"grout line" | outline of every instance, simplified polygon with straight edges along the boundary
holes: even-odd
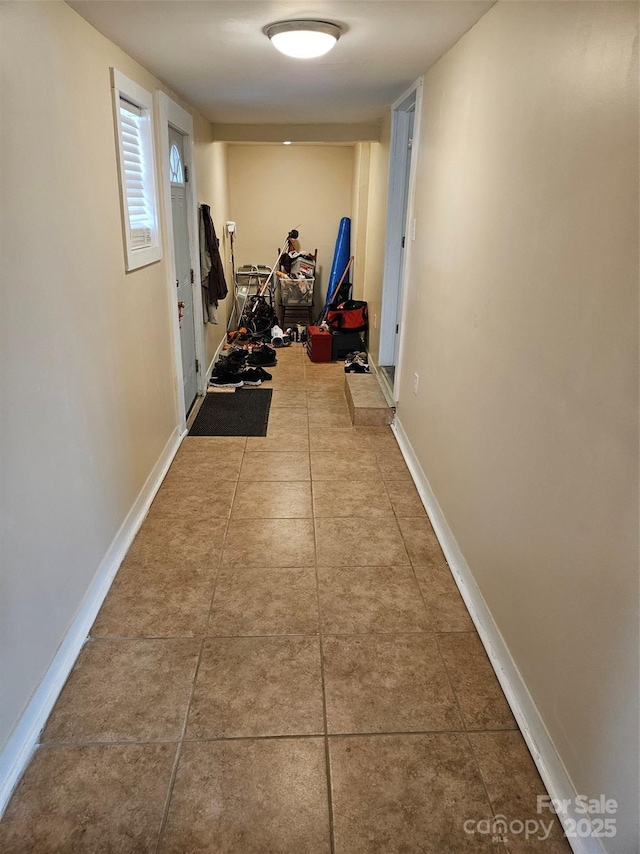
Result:
[[[200,649],[189,696],[186,706],[180,737],[177,746],[176,753],[171,773],[161,820],[156,843],[154,850],[155,854],[159,851],[166,827],[170,805],[177,776],[178,768],[192,700],[195,689],[195,685],[202,656],[202,651],[204,644],[204,639],[200,643]]]
[[[314,495],[314,482],[312,477],[311,485],[312,499],[312,521],[314,540],[314,569],[316,584],[316,596],[318,612],[318,628],[320,659],[320,672],[322,692],[324,735],[325,767],[326,771],[327,798],[330,844],[331,854],[335,854],[335,837],[333,811],[333,799],[330,756],[328,730],[325,677],[324,668],[324,657],[322,623],[322,618],[320,600],[320,588],[318,570],[318,562],[316,520],[313,501]],[[310,445],[310,432],[309,434],[309,447]]]
[[[154,852],[158,854],[165,834],[171,802],[177,776],[178,768],[186,733],[190,713],[206,641],[206,637],[200,641],[200,649],[195,669],[190,693],[186,707],[180,739],[178,745],[170,779],[160,827]],[[208,627],[221,568],[231,517],[232,508],[237,493],[239,478],[236,478],[229,513],[225,523],[225,529],[217,564],[217,568],[206,620],[206,626]],[[241,470],[245,452],[244,449],[239,470]]]
[[[465,738],[471,752],[476,769],[480,777],[490,810],[494,816],[497,814],[489,794],[488,788],[472,743],[468,736],[468,730],[460,703],[458,695],[453,684],[452,679],[441,649],[438,637],[439,632],[434,631],[433,633],[438,653],[442,666],[459,714],[460,721],[462,725]],[[423,603],[428,622],[431,623],[429,612],[422,588],[416,573],[414,563],[410,558],[412,571]],[[409,557],[409,549],[395,508],[393,508],[396,521],[402,537],[406,552]],[[385,490],[391,502],[391,500],[385,482]]]
[[[270,634],[246,633],[224,634],[205,633],[194,635],[117,635],[95,636],[89,639],[87,643],[110,641],[190,641],[209,639],[224,639],[245,638],[268,639],[284,637],[317,637],[319,633],[301,633],[275,632]],[[422,635],[426,634],[443,635],[471,635],[476,636],[476,632],[467,630],[435,630],[431,628],[427,629],[377,630],[373,629],[366,631],[331,631],[327,636],[363,637],[370,636],[403,634],[410,635]],[[312,566],[306,567],[254,567],[260,569],[288,569],[313,570]],[[392,569],[397,567],[389,566],[361,567],[356,569]],[[322,566],[322,570],[335,568]],[[410,568],[407,564],[399,568]],[[336,567],[341,570],[348,567]]]
[[[234,741],[273,740],[297,740],[322,739],[326,737],[323,732],[311,733],[256,734],[241,735],[186,737],[179,739],[118,740],[110,741],[58,741],[43,742],[38,748],[59,749],[78,747],[104,747],[132,745],[136,746],[166,744],[174,744],[178,746],[185,743],[191,744]],[[393,736],[414,736],[455,734],[459,735],[480,734],[490,733],[494,734],[519,733],[519,729],[515,727],[502,729],[455,729],[369,731],[353,732],[333,732],[325,734],[327,739],[353,738],[377,738]]]

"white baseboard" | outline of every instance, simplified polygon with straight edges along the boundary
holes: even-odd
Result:
[[[550,735],[485,601],[440,507],[400,421],[396,418],[391,426],[444,553],[454,578],[470,614],[512,711],[551,798],[568,801],[573,804],[578,793],[551,739]],[[607,854],[600,838],[591,836],[587,838],[572,838],[568,840],[575,854]],[[567,820],[584,822],[586,816],[575,812],[571,806],[565,813],[557,815],[564,825]]]
[[[176,427],[121,527],[104,557],[82,602],[54,657],[52,662],[25,709],[0,756],[0,818],[3,813],[16,786],[28,764],[37,745],[39,736],[87,638],[88,634],[121,564],[148,511],[151,504],[185,435]]]
[[[218,346],[208,367],[207,372],[207,382],[212,373],[213,367],[215,363],[218,359],[222,352],[226,341],[227,336],[225,332]],[[205,384],[205,392],[206,390],[206,382]]]

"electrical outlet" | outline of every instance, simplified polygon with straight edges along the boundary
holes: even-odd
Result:
[[[374,324],[373,322],[374,329],[377,329],[377,314],[374,313]]]
[[[419,375],[416,373],[414,373],[414,377],[413,388],[414,395],[418,395]]]

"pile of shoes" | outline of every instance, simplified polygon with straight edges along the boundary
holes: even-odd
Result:
[[[344,362],[345,366],[345,373],[370,373],[370,367],[368,363],[368,357],[366,353],[352,352],[347,355]]]
[[[226,355],[219,358],[214,366],[209,384],[212,388],[236,388],[244,386],[259,386],[264,381],[272,380],[272,375],[265,370],[264,366],[274,366],[277,362],[275,351],[270,347],[265,345],[249,351],[241,347],[234,347],[229,350]]]

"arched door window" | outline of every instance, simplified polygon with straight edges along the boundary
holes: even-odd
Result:
[[[170,179],[172,183],[184,183],[184,173],[182,160],[180,152],[175,143],[171,146],[170,155]]]

